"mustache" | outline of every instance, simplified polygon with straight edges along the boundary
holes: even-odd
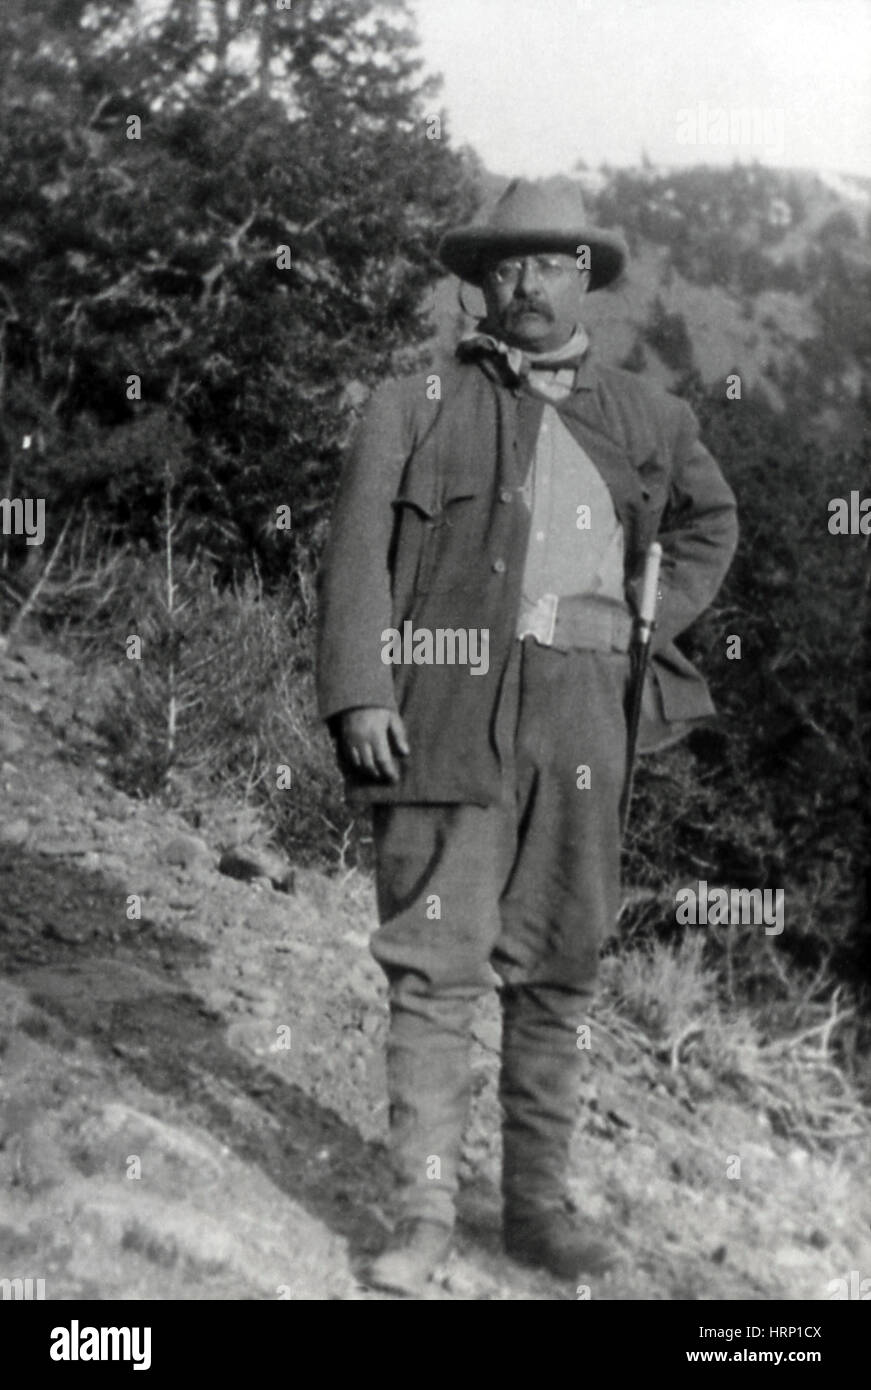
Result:
[[[507,308],[506,313],[508,317],[513,318],[529,312],[535,312],[550,320],[553,320],[553,313],[548,305],[540,301],[529,299],[523,299],[511,303]]]

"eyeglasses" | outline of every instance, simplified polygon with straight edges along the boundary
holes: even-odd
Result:
[[[499,284],[516,284],[522,275],[525,265],[531,263],[542,280],[553,281],[564,275],[573,271],[574,267],[554,256],[538,256],[522,258],[508,259],[500,262],[490,268],[489,273]]]

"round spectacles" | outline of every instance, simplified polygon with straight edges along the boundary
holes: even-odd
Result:
[[[553,281],[573,270],[575,266],[568,266],[565,262],[554,256],[538,256],[534,257],[506,259],[491,267],[489,274],[500,284],[517,284],[526,265],[532,263],[539,277],[546,281]]]

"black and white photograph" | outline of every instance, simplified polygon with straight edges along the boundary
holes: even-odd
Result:
[[[577,1301],[577,1324],[646,1357],[642,1318],[658,1318],[669,1363],[834,1363],[833,1305],[871,1297],[871,0],[2,0],[0,39],[0,1294],[25,1367],[171,1373],[160,1317],[197,1318],[195,1304],[275,1303],[264,1335],[287,1338],[295,1302]]]

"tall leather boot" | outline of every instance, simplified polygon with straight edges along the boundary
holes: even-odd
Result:
[[[434,1271],[450,1250],[463,1135],[468,1117],[471,1089],[470,1049],[473,1000],[466,997],[413,995],[399,990],[391,996],[387,1062],[387,1080],[390,1109],[390,1144],[397,1183],[397,1223],[393,1239],[387,1250],[370,1264],[365,1277],[370,1284],[405,1296],[420,1296]]]
[[[561,1278],[574,1279],[602,1273],[612,1262],[606,1247],[592,1237],[589,1226],[577,1214],[566,1188],[570,1144],[577,1116],[581,1055],[577,1047],[577,1026],[584,1021],[589,996],[542,986],[505,987],[502,992],[503,1031],[500,1097],[503,1109],[503,1196],[505,1252],[521,1263],[544,1268]]]

